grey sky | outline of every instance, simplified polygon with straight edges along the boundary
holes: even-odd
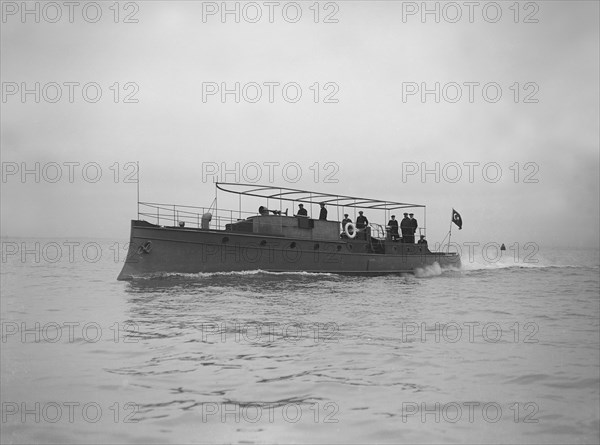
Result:
[[[202,180],[202,164],[207,162],[226,163],[298,163],[303,175],[297,183],[286,182],[280,168],[275,168],[275,185],[426,204],[429,240],[440,241],[447,231],[452,206],[461,212],[466,227],[455,235],[458,241],[534,242],[552,245],[599,245],[599,2],[521,2],[517,24],[512,2],[500,2],[502,18],[490,24],[477,8],[470,24],[466,5],[458,1],[464,17],[455,24],[442,14],[437,24],[432,16],[401,15],[422,2],[337,2],[336,23],[321,23],[335,7],[320,3],[319,23],[314,23],[313,2],[299,2],[303,15],[297,23],[288,23],[277,8],[270,24],[265,4],[258,2],[264,17],[257,23],[235,22],[232,16],[202,16],[208,2],[136,2],[138,23],[121,23],[133,8],[121,3],[119,23],[114,23],[113,2],[101,3],[103,17],[96,23],[88,23],[76,9],[72,24],[65,15],[56,23],[15,15],[3,5],[1,73],[4,94],[13,86],[71,82],[100,84],[103,98],[89,104],[75,87],[74,103],[69,103],[66,86],[57,104],[29,94],[22,103],[20,91],[2,100],[2,165],[63,164],[63,177],[54,184],[30,174],[24,184],[19,173],[2,178],[2,236],[93,237],[128,238],[129,220],[135,216],[136,184],[124,183],[127,161],[140,161],[142,200],[208,206],[214,197],[214,185]],[[203,82],[263,85],[263,96],[257,103],[235,102],[231,94],[223,104],[219,94],[203,97]],[[463,177],[454,184],[442,175],[438,184],[433,176],[403,175],[409,165],[433,169],[436,163],[454,178],[453,162],[462,166]],[[297,103],[288,103],[276,88],[273,104],[267,100],[265,82],[299,83],[303,95]],[[402,96],[409,84],[433,88],[436,82],[447,87],[436,104],[433,94]],[[94,162],[102,168],[103,177],[95,184],[82,179],[81,166]],[[494,104],[482,97],[482,85],[499,84],[503,96]],[[484,164],[500,166],[503,176],[495,183],[482,176]],[[324,183],[325,163],[336,163],[335,183]],[[65,162],[78,162],[73,183],[67,180]],[[454,103],[453,81],[462,87],[462,98]],[[471,184],[466,163],[479,163]],[[478,83],[471,104],[468,98],[468,82]],[[324,97],[335,89],[336,103],[324,103]],[[137,103],[123,103],[125,95],[133,92]],[[314,103],[314,82],[321,88],[318,103]],[[314,181],[314,164],[319,162],[319,182]],[[115,82],[119,82],[118,104],[114,102]],[[268,182],[268,168],[263,168],[263,184]],[[539,23],[524,23],[528,14]],[[115,162],[120,174],[115,184]]]

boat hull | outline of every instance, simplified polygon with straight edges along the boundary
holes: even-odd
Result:
[[[374,243],[363,240],[339,239],[335,240],[309,239],[293,239],[261,234],[238,233],[230,231],[158,226],[147,222],[134,220],[131,225],[130,243],[126,259],[118,280],[128,280],[161,273],[203,273],[257,270],[277,272],[300,271],[326,273],[367,274],[412,273],[417,269],[437,264],[441,267],[460,267],[460,258],[457,254],[432,252],[424,245],[383,241]]]

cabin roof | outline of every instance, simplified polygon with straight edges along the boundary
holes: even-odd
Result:
[[[414,207],[425,207],[424,205],[373,199],[311,191],[266,185],[217,182],[216,187],[220,190],[227,192],[241,195],[303,203],[319,203],[323,202],[331,206],[385,210],[391,210]]]

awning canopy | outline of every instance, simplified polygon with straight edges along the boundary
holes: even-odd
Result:
[[[272,199],[306,203],[323,203],[334,206],[343,207],[383,210],[392,210],[404,208],[424,208],[425,205],[387,201],[349,196],[329,194],[325,193],[280,187],[253,184],[221,183],[217,182],[216,187],[220,190],[231,193],[268,199]]]

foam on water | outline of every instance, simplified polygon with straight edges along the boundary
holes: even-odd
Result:
[[[221,276],[225,277],[230,276],[234,277],[253,276],[263,275],[284,276],[288,275],[295,276],[333,276],[336,274],[321,272],[294,271],[274,272],[258,269],[254,270],[235,271],[223,272],[206,272],[190,273],[168,272],[163,272],[132,276],[133,280],[181,279],[197,279],[217,277]]]
[[[443,271],[440,265],[436,262],[432,265],[428,265],[422,268],[415,268],[414,272],[416,277],[421,278],[425,278],[442,275]]]

